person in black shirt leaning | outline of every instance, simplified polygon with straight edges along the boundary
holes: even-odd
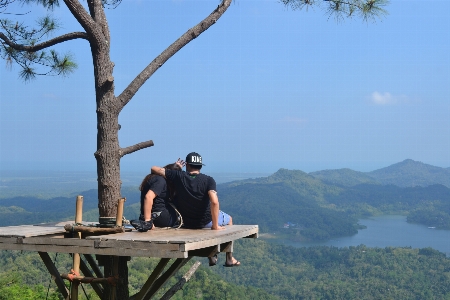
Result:
[[[199,173],[203,165],[201,156],[197,152],[192,152],[187,155],[185,162],[179,159],[176,163],[181,168],[186,165],[186,172],[179,170],[172,170],[155,166],[151,167],[151,172],[165,177],[170,182],[174,184],[177,196],[175,204],[183,219],[184,227],[189,228],[210,228],[213,230],[224,230],[226,225],[232,225],[232,220],[231,216],[219,210],[219,201],[216,190],[216,182],[212,177]],[[232,252],[227,252],[225,266],[230,267],[239,266],[240,262],[233,257]],[[209,263],[211,267],[217,263],[217,255],[209,258]]]
[[[141,192],[140,203],[140,215],[139,220],[133,220],[129,222],[140,232],[145,232],[152,229],[154,227],[172,227],[176,225],[178,218],[174,208],[170,204],[171,198],[173,201],[174,194],[174,190],[168,182],[163,177],[156,174],[148,174],[143,180],[139,188]],[[164,168],[168,170],[181,170],[181,167],[177,164],[173,164],[166,165]]]

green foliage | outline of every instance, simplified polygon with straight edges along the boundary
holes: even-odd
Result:
[[[295,234],[297,230],[304,238],[318,240],[326,240],[333,236],[351,235],[357,233],[356,224],[357,220],[338,211],[322,207],[316,202],[308,198],[301,195],[289,185],[282,183],[260,184],[255,183],[233,186],[227,189],[219,189],[221,208],[226,212],[232,215],[234,224],[258,224],[262,232],[271,232],[283,230],[284,233],[288,233]],[[289,231],[282,228],[285,222],[290,222],[296,225]]]
[[[350,187],[361,184],[379,184],[379,182],[372,177],[363,172],[360,172],[345,168],[345,169],[330,170],[326,170],[308,173],[318,179],[322,180],[323,182],[331,185],[335,185],[343,187]]]
[[[418,223],[443,229],[450,229],[450,189],[441,185],[433,185],[426,187],[411,187],[403,188],[392,185],[385,186],[364,184],[349,188],[338,195],[333,195],[327,198],[329,202],[344,210],[351,215],[360,216],[367,216],[377,213],[394,214],[392,213],[408,214],[408,221]]]
[[[308,9],[308,8],[316,5],[322,7],[330,16],[334,16],[338,20],[339,20],[357,15],[366,21],[370,20],[374,21],[388,13],[383,7],[389,4],[389,0],[346,0],[348,1],[336,0],[281,0],[282,3],[294,10]]]
[[[266,291],[248,286],[243,286],[237,282],[233,284],[226,281],[206,267],[200,266],[191,278],[189,282],[184,285],[183,289],[177,292],[172,298],[176,300],[187,299],[276,299],[276,297],[271,295]],[[130,295],[139,291],[143,284],[157,264],[160,259],[150,258],[132,258],[129,264],[129,277]],[[182,276],[187,272],[194,262],[190,262],[180,270],[176,276],[172,277],[166,285],[156,294],[155,299],[159,299],[168,289],[181,279]]]
[[[425,226],[435,227],[439,229],[450,229],[450,202],[447,198],[443,200],[433,201],[429,201],[421,203],[419,207],[411,211],[407,217],[407,221],[413,223],[417,223],[427,225]]]
[[[26,276],[26,273],[21,275],[20,273],[16,272],[14,273],[0,273],[0,300],[20,300],[27,299],[31,300],[34,299],[39,300],[37,299],[59,300],[60,298],[59,293],[52,289],[47,291],[42,285],[38,284],[31,286],[23,283],[21,276]]]
[[[60,299],[54,283],[40,259],[37,253],[31,252],[9,251],[0,251],[0,299],[18,300],[27,299],[46,299],[47,290],[50,286],[48,300]],[[266,291],[262,289],[234,284],[227,282],[208,268],[200,266],[189,282],[181,290],[176,293],[172,299],[211,299],[277,299]],[[129,283],[130,295],[137,293],[160,260],[155,258],[133,258],[128,264],[129,268]],[[60,273],[66,273],[71,269],[72,259],[68,254],[52,254],[51,257],[56,260],[55,264]],[[190,262],[179,271],[176,276],[172,277],[169,281],[154,298],[158,299],[186,273],[194,262]],[[99,298],[88,284],[83,284],[79,289],[79,299],[87,299],[94,300]]]
[[[227,281],[262,288],[283,299],[450,299],[450,259],[438,251],[430,248],[421,249],[401,248],[369,248],[363,245],[347,248],[325,247],[296,248],[280,245],[275,245],[260,241],[241,240],[235,244],[235,255],[242,263],[241,267],[230,270],[226,268],[211,269],[224,277]]]
[[[52,49],[46,51],[41,48],[30,51],[29,47],[33,47],[46,40],[56,30],[61,26],[49,15],[38,19],[36,28],[25,25],[22,21],[5,19],[0,19],[0,56],[7,61],[8,64],[17,63],[21,68],[19,75],[24,81],[28,81],[32,79],[37,75],[67,75],[73,72],[77,68],[77,64],[72,59],[72,55],[68,53],[62,56]],[[35,3],[42,5],[51,12],[55,6],[59,6],[59,1],[51,0],[21,0],[24,4]],[[2,1],[2,6],[7,7]],[[44,49],[50,47],[45,45]]]
[[[450,299],[450,259],[440,252],[431,248],[416,249],[406,248],[369,248],[363,245],[347,248],[325,247],[296,248],[287,246],[270,244],[263,241],[246,239],[235,242],[235,256],[242,262],[239,268],[223,268],[225,255],[220,253],[218,266],[207,268],[207,259],[200,258],[203,263],[183,289],[177,292],[172,299],[340,299]],[[37,253],[14,251],[0,251],[0,299],[44,299],[50,283],[49,299],[57,300],[56,286],[47,272]],[[133,258],[129,263],[129,280],[130,294],[136,293],[142,286],[158,262],[156,258]],[[190,262],[180,270],[156,296],[157,300],[188,271],[194,262]],[[61,273],[69,271],[73,260],[69,255],[59,254],[56,260],[56,266]],[[98,299],[93,293],[88,284],[83,284],[90,300]],[[80,290],[80,300],[87,297]]]

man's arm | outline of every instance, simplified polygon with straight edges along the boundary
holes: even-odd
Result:
[[[160,167],[156,166],[153,166],[151,169],[151,173],[154,174],[156,174],[164,177],[165,179],[166,177],[166,172],[165,168]],[[185,165],[186,164],[182,159],[181,161],[180,158],[174,163],[177,165],[182,169]]]
[[[161,167],[155,166],[154,165],[151,169],[151,173],[154,174],[156,174],[164,177],[165,179],[165,169]]]
[[[210,201],[210,206],[212,222],[212,226],[211,229],[214,230],[222,230],[226,228],[218,225],[219,207],[219,202],[217,194],[218,193],[214,190],[209,190],[208,193]]]

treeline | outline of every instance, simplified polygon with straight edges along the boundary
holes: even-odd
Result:
[[[0,251],[0,300],[47,299],[51,300],[62,299],[54,282],[37,253],[33,252],[11,251]],[[226,281],[209,269],[201,266],[196,272],[190,282],[172,298],[177,300],[186,299],[277,299],[277,297],[262,289],[230,283]],[[155,258],[142,258],[134,257],[129,263],[129,283],[130,295],[137,293],[143,285],[160,260]],[[72,258],[67,254],[56,254],[52,253],[51,256],[59,272],[66,273],[72,268]],[[158,299],[185,274],[194,262],[190,262],[173,277],[154,298]],[[83,284],[79,289],[79,299],[87,299],[94,300],[99,298],[88,284]],[[67,286],[70,283],[66,281]]]
[[[433,185],[425,187],[411,187],[403,188],[392,185],[383,186],[375,185],[363,184],[349,188],[337,195],[331,195],[327,197],[327,201],[351,215],[360,217],[369,216],[376,214],[406,214],[408,222],[412,222],[443,229],[450,229],[450,189],[442,185]]]
[[[200,259],[203,263],[188,283],[172,299],[340,299],[450,299],[450,259],[440,252],[430,248],[419,249],[403,248],[369,248],[363,245],[347,248],[325,247],[295,248],[287,246],[271,244],[260,240],[239,240],[234,247],[236,258],[242,262],[239,268],[223,268],[225,254],[220,254],[218,266],[208,267],[206,259]],[[37,253],[13,251],[0,251],[0,299],[45,299],[42,295],[49,293],[49,299],[58,299],[56,288]],[[159,259],[145,258],[133,258],[129,263],[129,282],[130,294],[136,293],[142,286],[157,263]],[[65,274],[71,267],[72,261],[68,254],[51,254],[59,271]],[[164,288],[155,298],[158,298],[184,274],[193,263],[191,260]],[[80,291],[80,299],[99,299],[88,285],[84,284]],[[5,294],[8,298],[1,298]],[[84,288],[87,298],[83,292]]]
[[[242,284],[264,289],[282,299],[450,299],[450,259],[436,250],[429,248],[420,249],[402,248],[369,248],[363,245],[347,248],[325,247],[296,248],[280,245],[271,244],[261,241],[249,241],[245,240],[235,243],[235,256],[243,262],[241,267],[230,270],[226,268],[219,268],[213,269],[229,282]]]

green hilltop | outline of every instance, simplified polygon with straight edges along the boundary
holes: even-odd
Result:
[[[435,184],[441,184],[450,188],[450,168],[442,168],[409,159],[403,161],[390,166],[369,172],[360,172],[349,169],[327,170],[308,173],[311,175],[327,183],[347,187],[365,183],[370,184],[395,185],[401,187],[427,186]]]

